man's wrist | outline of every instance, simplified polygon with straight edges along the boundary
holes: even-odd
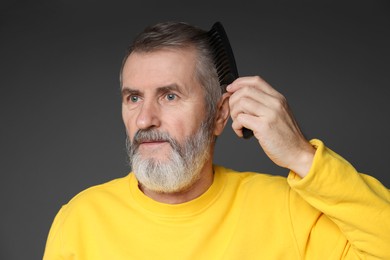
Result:
[[[308,142],[308,146],[305,149],[300,152],[299,156],[296,157],[295,163],[290,169],[302,178],[304,178],[310,171],[311,167],[313,163],[314,157],[316,150],[314,146],[309,143]]]

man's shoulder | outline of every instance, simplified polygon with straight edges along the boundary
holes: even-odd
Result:
[[[287,205],[287,203],[291,189],[287,182],[286,177],[249,171],[245,172],[240,172],[222,167],[218,167],[215,172],[221,176],[221,178],[225,179],[224,183],[225,183],[224,194],[230,194],[232,202],[236,199],[243,202],[248,208],[256,207],[259,205],[267,206],[270,210],[275,205]]]
[[[76,195],[67,203],[66,207],[84,207],[97,201],[103,202],[121,199],[125,195],[129,192],[129,180],[131,173],[129,175],[111,180],[104,183],[92,186],[82,191]]]
[[[238,171],[227,168],[220,166],[214,166],[216,173],[220,174],[226,178],[231,182],[236,183],[241,186],[253,187],[254,188],[261,187],[262,190],[270,188],[273,189],[277,188],[288,189],[289,187],[286,177],[278,175],[274,175],[263,173],[248,171]]]

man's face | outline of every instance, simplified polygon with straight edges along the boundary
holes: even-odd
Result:
[[[136,157],[138,168],[147,169],[138,165],[142,163],[152,164],[144,174],[150,175],[151,169],[157,170],[159,176],[170,174],[158,172],[159,168],[163,169],[163,165],[177,164],[177,155],[183,156],[183,150],[197,150],[199,140],[204,140],[204,144],[200,145],[198,153],[208,153],[210,146],[209,131],[202,131],[202,135],[197,134],[205,119],[205,107],[204,90],[195,77],[195,71],[196,53],[194,49],[165,49],[147,53],[132,53],[128,58],[124,66],[122,74],[122,114],[128,137],[132,143],[132,156]],[[185,160],[181,168],[193,171],[200,171],[200,169],[192,169]],[[197,156],[203,158],[200,163],[204,163],[204,155]],[[196,160],[193,157],[186,160]],[[181,173],[175,173],[177,178]],[[198,164],[195,168],[202,167]]]

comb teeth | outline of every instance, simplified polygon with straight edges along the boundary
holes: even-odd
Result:
[[[220,85],[222,86],[225,93],[225,86],[233,82],[238,76],[235,60],[227,36],[223,27],[221,23],[216,22],[208,33],[210,46],[212,48],[214,57],[214,63],[217,70]]]
[[[213,58],[215,67],[216,67],[220,85],[223,91],[226,92],[226,86],[233,82],[238,77],[238,73],[233,53],[228,39],[225,30],[220,22],[216,22],[212,27],[208,33],[209,43],[212,50],[214,56]],[[242,129],[244,139],[248,139],[253,135],[253,131],[246,128]]]

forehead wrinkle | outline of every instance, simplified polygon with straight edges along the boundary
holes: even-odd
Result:
[[[165,48],[148,52],[135,52],[131,53],[126,61],[122,75],[123,78],[122,85],[126,79],[131,80],[136,85],[139,83],[144,85],[138,85],[141,87],[151,87],[156,89],[159,87],[172,87],[171,84],[177,84],[172,89],[184,93],[189,94],[194,91],[194,85],[200,83],[197,76],[197,58],[198,54],[195,48],[192,45],[191,47],[179,48]],[[157,64],[164,59],[170,60],[171,58],[175,60],[175,63],[168,63],[169,66],[178,65],[169,70],[165,65],[162,70],[160,66],[154,66],[157,58]],[[183,70],[184,75],[177,74]],[[186,71],[181,68],[187,67]],[[141,66],[137,65],[141,61]],[[129,69],[131,69],[133,73],[130,73]],[[150,85],[155,83],[160,85]],[[179,67],[178,63],[183,65]],[[179,72],[175,70],[179,68]]]

